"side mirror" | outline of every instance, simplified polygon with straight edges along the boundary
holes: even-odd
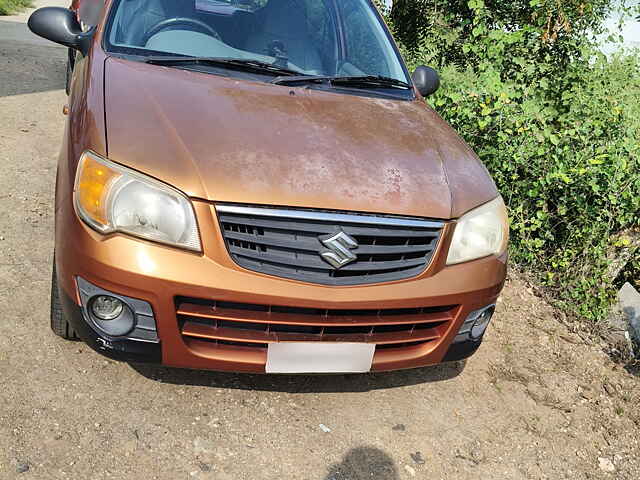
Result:
[[[422,96],[426,97],[436,92],[440,85],[440,81],[439,76],[436,70],[427,66],[418,66],[412,76],[413,82]]]
[[[88,52],[93,33],[93,29],[87,32],[83,32],[74,12],[66,8],[56,7],[43,7],[33,12],[29,18],[28,22],[28,26],[31,31],[37,35],[52,41],[77,50],[84,54]]]

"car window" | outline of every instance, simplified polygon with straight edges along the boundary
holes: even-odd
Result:
[[[330,9],[325,8],[322,1],[312,0],[302,0],[306,7],[307,17],[307,27],[312,44],[316,45],[322,60],[325,73],[335,74],[337,69],[338,44],[337,29]]]
[[[334,76],[357,75],[389,76],[405,82],[409,81],[398,55],[387,35],[369,0],[114,0],[106,35],[107,50],[144,55],[155,55],[159,53],[255,60],[283,65],[292,70],[307,74]]]
[[[385,48],[389,41],[387,36],[373,12],[363,1],[342,1],[338,4],[344,26],[345,38],[345,47],[344,61],[364,73],[375,72],[383,76],[398,78],[402,78],[400,67],[391,56],[385,54]]]
[[[86,30],[98,24],[104,8],[105,4],[104,0],[81,0],[78,7],[77,15],[83,29]]]

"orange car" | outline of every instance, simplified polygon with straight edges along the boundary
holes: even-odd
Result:
[[[410,75],[380,15],[369,0],[107,0],[86,19],[80,9],[42,8],[33,13],[28,24],[34,33],[71,48],[68,115],[57,174],[55,205],[55,257],[52,282],[51,327],[63,339],[81,339],[98,352],[114,359],[200,369],[277,373],[323,373],[380,371],[424,366],[466,358],[478,349],[506,275],[508,228],[505,205],[485,167],[452,129],[422,100],[439,88],[436,71],[422,66]]]

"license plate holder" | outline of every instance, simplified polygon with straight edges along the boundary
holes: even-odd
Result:
[[[375,350],[375,344],[361,343],[308,342],[307,342],[281,342],[268,344],[266,373],[275,373],[364,373],[370,371]]]

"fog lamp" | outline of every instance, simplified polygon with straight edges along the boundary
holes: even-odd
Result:
[[[98,319],[106,321],[113,320],[122,314],[124,307],[123,302],[115,297],[103,295],[100,295],[93,298],[91,306],[92,312]]]
[[[476,340],[482,337],[491,319],[495,309],[494,307],[489,307],[483,311],[477,318],[473,324],[470,331],[470,337],[475,340]]]
[[[454,340],[455,343],[474,341],[480,340],[484,334],[493,315],[495,310],[495,305],[493,304],[480,309],[473,311],[467,316]]]
[[[94,324],[105,333],[112,336],[122,336],[128,334],[135,326],[135,316],[129,307],[121,300],[115,297],[107,295],[98,295],[91,298],[89,302],[89,308]]]

